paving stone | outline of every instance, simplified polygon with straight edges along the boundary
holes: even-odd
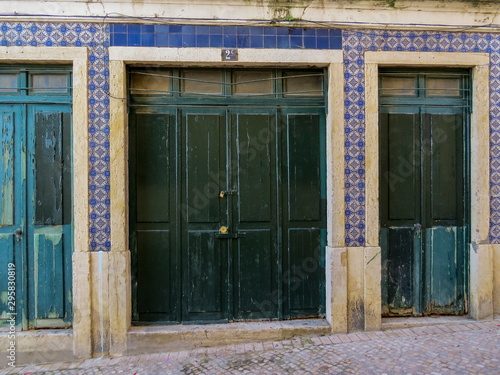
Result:
[[[373,332],[315,337],[264,343],[233,345],[203,352],[198,350],[137,356],[69,363],[57,363],[39,366],[21,366],[14,369],[17,373],[23,374],[32,369],[32,375],[130,375],[167,375],[180,374],[199,375],[212,374],[216,375],[235,374],[354,374],[421,375],[438,374],[443,375],[500,374],[500,329],[498,321],[483,323],[483,328],[471,328],[470,323],[453,325],[446,332],[430,329],[433,333],[429,335],[429,329],[399,329],[379,335]],[[8,369],[0,369],[0,375],[6,374]],[[70,368],[76,364],[83,364],[78,368]],[[238,347],[245,351],[239,354]]]
[[[320,339],[323,344],[328,345],[332,344],[332,342],[329,336],[321,336]]]

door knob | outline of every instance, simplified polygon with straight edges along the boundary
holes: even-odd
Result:
[[[23,233],[21,229],[17,229],[14,231],[14,235],[19,236],[21,236]]]
[[[225,226],[221,226],[219,230],[220,233],[224,234],[228,232],[228,228]]]

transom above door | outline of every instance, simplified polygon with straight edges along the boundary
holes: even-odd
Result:
[[[470,103],[469,72],[462,70],[439,71],[421,70],[381,70],[380,75],[379,109],[380,149],[380,243],[382,250],[382,295],[384,315],[463,314],[467,312],[468,259],[469,225],[469,127]]]
[[[298,85],[319,94],[292,98],[292,105],[286,106],[286,94],[282,93],[287,72],[272,69],[267,71],[207,70],[180,70],[161,75],[168,78],[168,85],[158,82],[142,84],[159,92],[168,91],[169,96],[137,94],[138,83],[134,81],[135,70],[131,71],[130,142],[130,207],[131,245],[133,265],[133,320],[137,322],[153,321],[170,322],[214,322],[251,319],[278,319],[319,316],[324,313],[325,175],[325,117],[322,71],[294,72],[293,78],[307,76],[316,82]],[[247,85],[262,86],[245,88],[245,97],[238,96],[242,89],[235,84],[242,76]],[[188,98],[188,103],[180,103],[186,90],[201,91]],[[216,85],[222,88],[216,93],[203,85],[221,79]],[[180,90],[162,90],[177,85]],[[264,83],[264,73],[270,77],[270,81]]]

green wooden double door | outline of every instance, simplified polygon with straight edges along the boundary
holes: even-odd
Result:
[[[71,106],[67,104],[0,104],[0,226],[0,318],[1,326],[8,327],[11,316],[16,316],[17,326],[23,329],[69,326],[72,318],[71,259],[72,250],[71,151]]]
[[[383,315],[463,314],[467,312],[468,256],[469,179],[468,174],[468,77],[467,72],[441,73],[427,72],[401,73],[392,76],[388,73],[382,74],[380,102],[380,215],[381,224],[380,241],[382,251],[382,287]]]
[[[130,191],[131,243],[133,271],[133,320],[164,322],[211,322],[253,319],[280,319],[317,316],[324,312],[324,289],[325,151],[325,108],[200,106],[132,107],[130,118]]]

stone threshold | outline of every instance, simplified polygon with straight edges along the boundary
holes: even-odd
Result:
[[[73,360],[78,359],[73,354],[73,331],[70,329],[46,329],[42,330],[35,330],[16,332],[15,342],[16,344],[16,364],[31,363],[43,363]],[[0,347],[5,349],[4,351],[6,354],[12,340],[8,336],[8,332],[0,332]],[[0,368],[7,365],[8,361],[7,354],[0,356]]]
[[[382,331],[390,330],[395,329],[399,329],[430,326],[441,325],[460,324],[477,322],[477,321],[467,316],[454,316],[434,315],[429,316],[421,317],[382,317]]]
[[[302,336],[317,336],[329,334],[332,330],[327,321],[323,319],[297,319],[299,320],[281,321],[239,322],[220,324],[157,326],[149,326],[131,327],[127,335],[128,342],[126,355],[134,355],[158,352],[192,350],[202,348],[257,342],[284,340]]]

